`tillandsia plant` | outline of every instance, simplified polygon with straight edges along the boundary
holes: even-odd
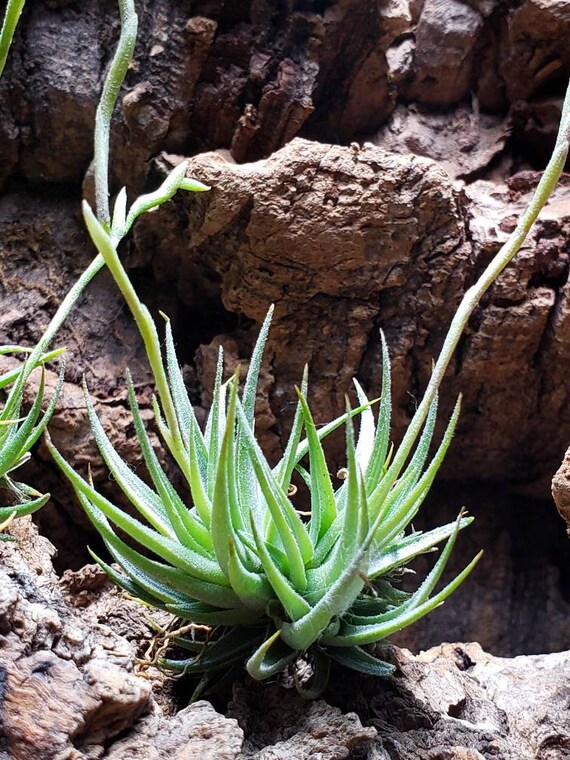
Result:
[[[75,472],[50,442],[51,453],[72,484],[78,498],[101,535],[120,570],[98,557],[94,558],[122,588],[145,603],[168,611],[188,622],[187,634],[173,640],[192,654],[185,660],[162,659],[160,664],[175,671],[204,674],[200,687],[245,661],[248,673],[258,681],[271,677],[300,660],[310,665],[311,678],[296,677],[297,688],[306,696],[315,696],[325,687],[331,659],[364,673],[385,675],[393,671],[374,651],[375,644],[439,606],[471,572],[479,555],[450,583],[435,591],[459,532],[472,521],[461,513],[456,521],[423,534],[408,527],[424,500],[451,441],[459,412],[459,400],[433,457],[428,456],[436,422],[438,390],[461,333],[482,296],[517,252],[559,177],[567,157],[570,134],[570,98],[567,93],[556,149],[529,207],[509,240],[466,294],[455,315],[422,400],[396,452],[390,449],[390,372],[388,350],[383,338],[383,382],[376,420],[364,390],[356,383],[358,406],[322,428],[316,426],[307,400],[308,374],[302,379],[294,423],[281,461],[271,468],[255,437],[256,388],[272,310],[264,322],[241,390],[239,372],[228,379],[223,378],[223,356],[220,352],[211,408],[204,431],[198,424],[179,369],[170,322],[166,319],[164,359],[156,326],[135,291],[118,256],[117,246],[137,214],[136,204],[127,215],[125,192],[119,194],[112,222],[106,225],[84,202],[84,215],[91,237],[127,301],[144,341],[158,395],[153,401],[155,419],[164,444],[177,463],[187,483],[192,502],[186,503],[174,488],[152,446],[138,406],[132,381],[127,374],[128,395],[136,434],[152,485],[133,472],[113,447],[86,392],[86,402],[94,437],[111,474],[138,514],[136,518],[99,493],[92,481]],[[395,582],[410,560],[446,542],[433,568],[414,594],[403,593]],[[322,441],[331,431],[344,424],[346,437],[346,479],[336,488],[328,472]],[[306,519],[295,509],[292,478],[297,471],[310,492],[310,511]],[[355,416],[360,422],[357,435],[353,424]]]
[[[127,378],[129,401],[142,454],[152,481],[152,489],[122,461],[110,442],[87,396],[87,406],[94,436],[111,474],[144,520],[135,519],[99,494],[92,483],[76,474],[52,446],[53,455],[71,481],[79,499],[124,575],[96,556],[107,573],[133,596],[199,625],[211,626],[214,633],[206,642],[178,637],[175,642],[197,653],[187,661],[161,660],[164,667],[187,672],[218,672],[246,659],[248,672],[256,679],[267,679],[300,657],[310,660],[314,674],[310,684],[297,684],[304,696],[317,695],[326,683],[330,658],[368,674],[386,675],[394,669],[371,654],[365,647],[410,624],[442,602],[469,573],[478,558],[436,595],[431,596],[449,557],[458,531],[472,521],[466,517],[427,533],[404,533],[426,496],[451,440],[459,410],[459,403],[433,459],[425,466],[436,420],[437,401],[433,400],[422,436],[403,474],[397,481],[389,463],[390,379],[388,352],[385,343],[382,395],[377,426],[364,391],[356,384],[360,406],[317,430],[307,402],[307,374],[302,384],[292,430],[282,460],[271,469],[258,444],[254,434],[256,386],[271,315],[271,310],[258,338],[241,395],[238,373],[224,383],[222,375],[223,357],[220,352],[211,410],[203,433],[186,395],[176,356],[170,323],[166,322],[166,367],[152,367],[166,387],[166,404],[155,403],[155,414],[162,437],[184,473],[194,505],[189,508],[174,490],[152,448],[138,407],[131,378]],[[403,565],[447,538],[447,544],[435,566],[416,593],[408,596],[392,584]],[[347,477],[336,490],[328,472],[321,440],[341,424],[346,426]],[[304,478],[311,496],[311,511],[307,522],[299,515],[290,497],[295,470]],[[120,539],[114,528],[120,528],[153,556],[147,556]],[[362,416],[356,441],[351,420],[356,413]],[[100,228],[95,235],[103,249]],[[307,457],[307,470],[300,464]]]
[[[30,410],[22,416],[23,397],[25,385],[31,372],[37,367],[55,358],[62,351],[44,352],[48,344],[45,342],[35,350],[9,345],[0,346],[0,355],[19,354],[29,354],[29,359],[13,370],[0,375],[0,392],[5,392],[7,396],[4,404],[0,409],[0,488],[9,490],[11,504],[7,507],[0,507],[0,534],[10,523],[14,517],[30,513],[41,507],[49,498],[49,494],[42,494],[26,484],[13,480],[11,474],[29,459],[29,452],[45,428],[53,412],[61,382],[61,378],[46,411],[41,411],[44,397],[44,377],[43,372],[38,392]],[[26,0],[8,0],[0,33],[0,76],[2,75],[18,21]],[[1,535],[0,540],[5,540],[9,537]]]
[[[32,513],[45,504],[49,498],[49,494],[42,494],[33,488],[12,478],[12,473],[30,458],[30,450],[40,437],[53,413],[63,378],[63,369],[46,410],[41,410],[44,399],[45,379],[43,369],[38,391],[29,411],[21,417],[25,385],[31,372],[38,365],[56,358],[62,352],[57,350],[28,361],[13,371],[4,373],[0,378],[0,389],[9,388],[6,400],[0,411],[0,488],[6,489],[11,494],[9,506],[0,507],[0,533],[7,527],[12,518]],[[21,346],[2,346],[0,350],[0,355],[25,352]],[[4,541],[6,536],[0,536]]]
[[[0,410],[0,488],[7,492],[8,506],[0,506],[0,534],[9,525],[13,518],[32,513],[45,504],[50,498],[50,493],[42,493],[28,485],[14,480],[11,474],[29,459],[30,451],[46,427],[54,411],[63,381],[63,364],[61,369],[58,382],[46,410],[42,410],[45,388],[44,365],[61,354],[63,349],[48,351],[49,346],[84,288],[104,263],[101,257],[97,257],[96,262],[87,269],[70,290],[38,343],[33,349],[20,346],[5,345],[0,347],[0,355],[26,355],[26,359],[15,368],[0,375],[0,392],[6,396]],[[26,0],[8,0],[0,33],[0,77],[3,72],[16,27]],[[22,414],[25,388],[32,372],[40,366],[43,370],[37,393],[27,414]],[[0,540],[9,540],[10,536],[0,535]]]

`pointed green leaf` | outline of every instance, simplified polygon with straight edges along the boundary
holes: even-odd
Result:
[[[274,309],[271,304],[255,344],[245,382],[240,406],[247,422],[247,428],[253,435],[255,427],[255,405],[258,381],[263,356]],[[247,518],[247,511],[258,506],[258,495],[253,463],[249,455],[249,448],[244,438],[245,434],[243,427],[240,423],[237,430],[236,453],[236,476],[238,484],[237,490],[240,508],[245,522]]]
[[[298,656],[298,653],[279,641],[280,632],[278,629],[274,634],[264,641],[247,661],[246,666],[247,671],[252,678],[259,681],[265,680],[275,675],[281,671]]]
[[[198,601],[217,607],[237,607],[241,604],[238,596],[227,587],[194,578],[176,568],[148,558],[131,548],[114,533],[105,517],[84,495],[80,493],[79,498],[84,509],[103,538],[110,552],[127,575],[144,591],[166,603],[191,603]]]
[[[343,522],[343,518],[344,512],[338,514],[334,522],[320,540],[316,548],[313,556],[310,562],[306,564],[306,571],[321,567],[331,551],[339,539],[341,533]]]
[[[161,465],[152,446],[137,403],[134,386],[130,374],[127,370],[127,384],[129,405],[132,412],[136,435],[142,451],[144,460],[153,483],[158,493],[157,502],[157,509],[165,514],[169,524],[182,545],[187,546],[205,555],[213,553],[213,547],[211,534],[193,512],[187,508],[172,485]]]
[[[369,579],[373,579],[379,576],[384,575],[401,566],[407,564],[416,557],[431,550],[441,542],[446,539],[454,532],[456,521],[432,530],[426,533],[412,533],[399,541],[390,545],[386,550],[372,560],[368,574]],[[468,517],[461,520],[459,528],[463,529],[473,522],[474,517]]]
[[[281,571],[268,550],[267,546],[262,539],[256,526],[252,514],[251,519],[251,525],[258,555],[263,567],[267,579],[276,595],[280,601],[286,613],[292,620],[296,620],[302,617],[310,610],[310,606],[305,600],[295,589]]]
[[[118,241],[122,239],[125,234],[126,218],[127,196],[127,192],[124,186],[117,195],[115,202],[111,227],[111,235]]]
[[[261,574],[253,572],[247,569],[241,559],[231,538],[229,541],[228,570],[228,577],[231,585],[242,603],[249,608],[256,609],[261,611],[265,609],[267,602],[274,597],[271,587],[265,576]]]
[[[100,494],[74,471],[48,439],[47,444],[53,458],[71,483],[76,493],[82,494],[112,522],[119,528],[127,532],[134,540],[174,566],[199,579],[224,586],[229,584],[216,562],[190,549],[144,525],[136,519],[125,513]]]
[[[211,407],[207,421],[205,437],[205,443],[208,454],[207,475],[207,491],[209,499],[213,500],[217,470],[217,466],[226,427],[226,385],[222,383],[223,373],[223,349],[220,345]]]
[[[94,560],[114,583],[121,588],[131,596],[144,603],[159,609],[165,609],[164,603],[156,597],[148,593],[128,577],[114,568],[99,557],[88,547],[89,553]]]
[[[361,673],[368,675],[379,677],[387,677],[393,675],[396,669],[394,665],[390,664],[378,659],[365,650],[358,646],[352,647],[331,647],[326,650],[327,655],[332,659],[344,666]]]
[[[180,189],[192,192],[204,192],[209,191],[211,187],[195,179],[189,178],[183,178],[180,182]]]
[[[274,472],[282,489],[286,492],[290,484],[293,471],[295,469],[296,459],[295,454],[299,445],[303,425],[302,406],[300,400],[298,399],[293,423],[285,451],[281,460]],[[301,387],[301,395],[306,398],[308,390],[308,368],[305,364]]]
[[[391,372],[388,348],[383,331],[380,331],[382,351],[382,387],[376,432],[373,449],[365,475],[367,493],[370,494],[377,486],[383,474],[383,467],[387,457],[390,435],[391,413]]]
[[[48,406],[38,422],[26,440],[23,446],[23,451],[28,451],[34,446],[52,418],[54,412],[63,386],[65,371],[65,362],[62,360],[57,383],[52,393]]]
[[[0,449],[0,476],[4,475],[16,466],[23,455],[27,453],[29,447],[26,447],[26,442],[33,434],[35,425],[41,411],[41,407],[43,400],[45,384],[45,376],[43,368],[42,375],[37,395],[30,410],[26,416],[23,423],[9,427],[7,434],[3,440]]]
[[[361,590],[364,584],[362,573],[367,565],[365,550],[358,550],[351,562],[338,579],[309,611],[305,616],[290,624],[284,623],[282,627],[282,636],[284,641],[294,649],[305,650],[320,637],[321,633],[329,624],[334,617],[342,613],[353,601]]]
[[[382,515],[382,530],[380,541],[380,547],[388,545],[411,521],[426,497],[440,467],[450,446],[459,416],[461,403],[461,395],[457,401],[441,442],[429,466],[413,488],[408,491],[403,498],[397,501],[389,499],[380,511]],[[402,477],[405,479],[411,474],[408,467],[407,474]],[[416,474],[412,473],[413,480]]]
[[[189,446],[189,437],[195,417],[194,411],[189,399],[177,358],[170,319],[166,315],[162,313],[165,323],[165,332],[166,364],[169,387],[182,439],[187,450]]]
[[[347,502],[342,517],[342,528],[333,550],[321,565],[308,574],[308,583],[305,595],[313,605],[322,597],[340,576],[343,570],[350,565],[354,557],[365,538],[368,528],[368,508],[361,471],[357,463],[353,427],[347,410],[346,440],[348,472],[347,485]]]
[[[313,550],[312,543],[304,525],[295,509],[281,488],[258,445],[248,423],[241,405],[238,400],[237,408],[239,428],[243,433],[243,439],[247,447],[259,484],[276,527],[289,561],[290,566],[291,580],[295,587],[302,591],[306,585],[306,579],[304,563],[310,560]]]
[[[252,354],[241,400],[244,413],[249,425],[253,430],[255,415],[255,404],[258,381],[264,351],[275,307],[271,305],[268,310],[267,314],[261,328]]]
[[[370,644],[379,641],[408,626],[442,604],[448,596],[456,590],[471,572],[481,557],[480,552],[459,575],[435,596],[416,607],[410,607],[402,614],[389,621],[372,625],[355,626],[342,623],[339,635],[329,638],[325,637],[322,643],[327,646],[350,646]]]
[[[227,576],[229,557],[229,541],[238,541],[235,531],[243,528],[235,491],[235,480],[234,473],[236,409],[238,386],[237,372],[231,387],[226,425],[217,470],[211,517],[211,532],[216,556],[222,570]]]
[[[226,667],[234,662],[243,660],[251,651],[255,644],[252,640],[251,632],[246,629],[234,628],[198,653],[194,658],[179,661],[165,658],[159,660],[161,667],[181,673],[194,673],[221,669]]]
[[[320,441],[324,440],[327,436],[342,425],[346,420],[346,414],[343,414],[332,421],[324,425],[318,429],[317,434]],[[308,454],[309,448],[307,439],[306,438],[298,444],[294,459],[296,465],[299,462]],[[350,416],[351,418],[360,414],[366,409],[377,402],[377,398],[365,404],[357,407],[351,411]]]
[[[168,516],[161,500],[154,491],[135,474],[116,452],[99,420],[90,398],[85,382],[83,388],[87,410],[93,436],[103,459],[114,479],[132,504],[151,525],[164,535],[173,538],[176,534],[168,520]]]
[[[46,493],[34,499],[15,504],[5,507],[0,507],[0,521],[3,521],[7,519],[13,514],[17,517],[21,517],[35,512],[47,503],[50,498],[50,494]]]
[[[371,407],[367,406],[360,416],[360,427],[356,449],[356,459],[362,472],[366,473],[374,450],[375,436],[375,429],[374,416]],[[353,379],[357,395],[360,405],[365,405],[369,404],[368,399],[357,379]]]
[[[411,488],[421,475],[421,471],[429,450],[437,416],[437,395],[431,404],[425,426],[415,451],[408,465],[398,481],[399,497],[402,492],[401,483],[405,482],[407,488]],[[376,520],[381,514],[383,519],[396,502],[395,493],[390,493],[399,474],[392,464],[370,496],[369,503],[371,519]]]
[[[189,471],[186,475],[194,505],[205,526],[210,527],[211,521],[212,505],[210,497],[207,490],[207,474],[209,465],[207,461],[202,460],[199,453],[199,443],[195,435],[191,433],[190,438],[189,461]]]
[[[219,626],[247,626],[252,624],[259,620],[260,616],[260,612],[253,610],[244,608],[238,609],[216,610],[215,608],[204,605],[204,610],[197,605],[188,604],[166,604],[165,609],[179,617],[200,625]]]
[[[306,400],[298,389],[297,390],[309,447],[310,481],[311,507],[311,516],[309,524],[309,534],[314,546],[318,543],[319,538],[329,529],[336,516],[336,508],[334,492],[323,449],[317,434],[316,426]]]

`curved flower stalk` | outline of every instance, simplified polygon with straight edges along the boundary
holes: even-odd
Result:
[[[0,347],[0,354],[25,352],[29,356],[19,367],[0,376],[0,389],[11,387],[4,405],[0,410],[0,488],[8,488],[16,502],[0,509],[0,522],[6,527],[5,520],[36,511],[48,501],[50,496],[12,479],[11,473],[29,459],[29,452],[45,428],[54,410],[62,383],[62,374],[45,412],[41,411],[44,394],[44,379],[42,375],[39,391],[27,415],[21,417],[25,385],[34,369],[57,357],[63,350],[48,351],[50,345],[87,285],[106,263],[99,253],[70,289],[37,345],[32,349],[10,346]],[[152,209],[170,199],[178,189],[197,191],[208,190],[206,186],[185,177],[185,165],[178,166],[158,190],[137,199],[126,214],[126,193],[123,188],[117,199],[112,225],[109,214],[108,168],[110,128],[113,111],[133,53],[137,31],[137,20],[133,0],[119,0],[121,20],[121,32],[117,50],[107,73],[99,106],[97,110],[94,141],[95,147],[94,170],[98,217],[105,229],[110,230],[116,246],[126,234],[139,214]],[[17,22],[24,5],[24,0],[9,0],[0,36],[0,70],[1,74]]]

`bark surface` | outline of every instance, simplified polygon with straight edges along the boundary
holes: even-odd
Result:
[[[414,760],[419,757],[461,760],[559,760],[570,750],[570,719],[567,711],[570,658],[567,653],[502,659],[486,654],[478,644],[445,644],[414,657],[408,651],[390,647],[383,654],[398,666],[395,676],[384,680],[335,672],[324,698],[309,704],[281,684],[235,683],[230,699],[218,698],[216,708],[204,700],[182,708],[165,676],[146,669],[144,678],[132,670],[154,636],[140,605],[121,597],[94,565],[58,580],[50,564],[54,547],[38,535],[29,518],[22,518],[13,528],[18,544],[0,543],[0,757],[4,760],[195,760],[308,760],[317,756],[325,760],[365,759]],[[167,626],[165,617],[154,622]]]

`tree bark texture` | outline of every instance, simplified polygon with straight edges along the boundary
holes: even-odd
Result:
[[[22,518],[13,528],[19,544],[0,543],[0,757],[4,760],[288,760],[348,760],[415,760],[422,758],[449,760],[557,760],[566,757],[570,746],[570,721],[567,708],[570,659],[567,653],[500,659],[485,653],[478,644],[445,644],[414,657],[407,651],[389,647],[382,653],[398,667],[393,677],[382,679],[333,672],[331,682],[323,698],[310,704],[280,684],[236,683],[226,699],[218,698],[217,709],[203,700],[181,709],[165,675],[147,670],[143,679],[136,671],[138,658],[142,658],[154,633],[135,602],[123,598],[94,565],[58,579],[51,566],[52,545],[38,535],[29,518]]]

